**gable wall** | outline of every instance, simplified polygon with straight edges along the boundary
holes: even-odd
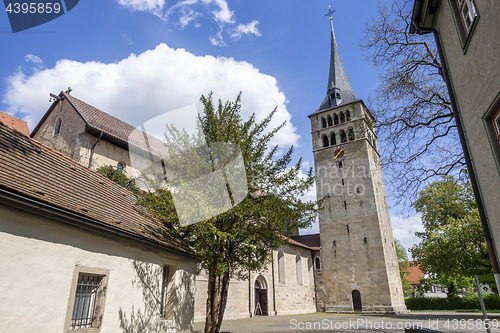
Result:
[[[67,100],[63,100],[62,102],[58,102],[57,104],[44,122],[40,127],[38,131],[33,137],[36,140],[55,150],[60,152],[69,157],[81,163],[79,156],[80,156],[80,150],[85,140],[85,122],[73,108]],[[58,118],[62,119],[60,134],[55,135],[55,125]]]

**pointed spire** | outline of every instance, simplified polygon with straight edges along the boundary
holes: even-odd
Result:
[[[327,94],[320,107],[315,113],[318,112],[334,108],[357,101],[353,90],[348,78],[341,60],[333,28],[333,19],[331,15],[334,11],[329,8],[329,12],[326,16],[330,15],[331,31],[331,55],[329,76],[327,90]]]

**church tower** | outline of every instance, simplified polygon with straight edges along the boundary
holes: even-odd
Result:
[[[331,36],[331,55],[327,94],[319,108],[309,116],[312,130],[317,192],[318,199],[326,196],[324,208],[319,217],[321,248],[320,252],[322,261],[320,279],[317,291],[318,310],[330,312],[402,312],[406,311],[400,278],[378,148],[374,126],[375,120],[361,99],[356,98],[341,61],[334,33],[332,19],[330,10]]]

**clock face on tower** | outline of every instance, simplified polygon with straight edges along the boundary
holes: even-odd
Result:
[[[346,156],[346,152],[343,146],[332,151],[332,159],[335,161],[342,161],[344,160]]]

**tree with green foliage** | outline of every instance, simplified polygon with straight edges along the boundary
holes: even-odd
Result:
[[[408,293],[412,288],[412,287],[406,278],[406,274],[407,275],[409,271],[408,270],[410,265],[407,253],[405,248],[398,239],[394,239],[395,246],[397,257],[401,281],[404,294]]]
[[[278,157],[278,147],[269,147],[270,140],[285,124],[271,130],[267,128],[277,109],[261,121],[257,121],[254,114],[247,120],[242,119],[240,95],[232,102],[214,104],[210,95],[200,97],[205,110],[199,117],[199,131],[208,145],[201,148],[198,141],[183,130],[167,126],[166,139],[169,154],[165,157],[166,169],[175,170],[167,180],[170,189],[161,187],[154,193],[146,193],[140,197],[140,203],[149,209],[152,214],[189,243],[202,266],[208,273],[208,297],[206,305],[205,333],[219,332],[226,307],[229,284],[232,277],[249,278],[249,273],[264,269],[271,259],[272,251],[288,241],[280,235],[288,234],[297,228],[308,227],[315,219],[321,203],[301,201],[301,196],[312,187],[314,181],[312,167],[305,177],[301,177],[301,159],[292,166],[293,147]],[[246,178],[248,193],[241,202],[225,212],[200,222],[181,226],[173,199],[178,193],[178,189],[210,171],[223,170],[228,161],[221,157],[210,143],[229,143],[235,144],[227,149],[240,151],[244,162],[242,171]],[[191,193],[193,215],[214,193],[203,193],[195,188]],[[240,194],[234,192],[234,187],[226,186],[232,204],[236,202],[235,197]],[[231,174],[222,172],[226,184],[231,183]],[[200,159],[206,162],[199,164],[193,162]]]
[[[466,181],[459,181],[451,177],[446,177],[442,180],[432,183],[424,190],[419,195],[413,206],[417,212],[422,213],[424,231],[415,234],[423,240],[410,250],[413,257],[420,266],[422,270],[431,276],[427,279],[427,284],[439,284],[448,288],[448,293],[453,295],[460,288],[471,288],[473,284],[473,276],[478,275],[483,283],[493,284],[493,275],[485,238],[470,183]]]
[[[112,166],[101,166],[95,171],[97,172],[135,194],[139,194],[139,189],[136,185],[135,180],[128,178],[123,171],[118,170]]]

